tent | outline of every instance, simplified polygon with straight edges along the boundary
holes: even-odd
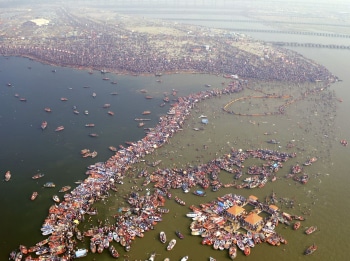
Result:
[[[264,219],[255,213],[251,213],[245,218],[245,222],[246,222],[252,225],[256,225],[260,223],[260,222]]]
[[[245,209],[237,205],[232,206],[231,208],[227,209],[227,213],[230,215],[235,216],[235,217],[242,214],[245,210]]]

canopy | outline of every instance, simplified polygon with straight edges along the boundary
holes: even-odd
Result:
[[[232,215],[235,216],[239,215],[243,213],[245,209],[237,205],[232,206],[231,208],[227,209],[227,212]]]
[[[245,219],[246,222],[252,225],[255,225],[262,221],[262,217],[261,217],[255,213],[250,213]]]

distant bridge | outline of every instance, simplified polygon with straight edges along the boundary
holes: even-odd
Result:
[[[234,28],[223,28],[221,29],[229,30],[235,32],[252,32],[265,33],[284,34],[306,35],[314,36],[331,37],[346,38],[350,38],[350,35],[344,34],[331,33],[313,32],[305,32],[295,31],[275,30],[256,29],[252,29]]]
[[[343,45],[327,44],[311,43],[307,43],[289,42],[267,42],[273,45],[282,46],[299,47],[318,48],[338,49],[345,49],[350,50],[350,45]]]

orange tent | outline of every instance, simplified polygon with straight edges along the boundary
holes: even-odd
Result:
[[[255,225],[261,222],[262,221],[262,217],[261,217],[255,213],[251,213],[245,218],[245,222],[246,222],[252,225]]]
[[[231,208],[227,209],[227,213],[228,213],[234,216],[237,216],[241,214],[245,211],[245,209],[237,205],[232,206]]]

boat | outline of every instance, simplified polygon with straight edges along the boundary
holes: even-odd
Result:
[[[110,95],[118,95],[118,93],[117,92],[114,92],[110,93]]]
[[[294,223],[293,228],[295,230],[299,229],[301,224],[300,221],[298,221]]]
[[[68,101],[68,98],[63,97],[62,96],[61,101]]]
[[[92,253],[96,253],[97,248],[95,243],[92,239],[90,242],[90,250]]]
[[[272,140],[268,140],[267,143],[274,144],[279,144],[280,142],[274,139],[270,139]]]
[[[187,256],[185,256],[181,258],[181,261],[187,261],[189,257]]]
[[[93,123],[89,123],[85,124],[85,127],[94,127],[96,125]]]
[[[51,188],[55,187],[55,184],[52,182],[46,182],[43,186],[47,188]]]
[[[198,196],[206,196],[206,195],[205,191],[200,190],[196,190],[192,193]]]
[[[95,92],[93,92],[92,95],[93,99],[94,98],[97,96]]]
[[[161,231],[160,234],[160,241],[163,243],[167,242],[166,241],[166,235],[164,231]]]
[[[114,151],[112,152],[116,152],[118,149],[117,148],[113,146],[109,146],[109,150]]]
[[[32,200],[32,201],[36,199],[38,195],[38,192],[34,191],[32,194],[30,199]]]
[[[181,239],[185,238],[184,237],[184,235],[179,231],[177,231],[175,232],[177,236]]]
[[[174,198],[177,203],[183,206],[187,205],[186,204],[185,201],[182,200],[176,196],[174,197],[176,198]]]
[[[145,96],[146,99],[153,99],[153,97],[151,96]]]
[[[317,226],[312,226],[308,228],[305,230],[305,233],[308,235],[313,233],[317,230]]]
[[[11,173],[12,172],[8,171],[5,173],[5,181],[9,181],[11,178]]]
[[[167,248],[168,252],[169,251],[173,249],[176,243],[176,239],[172,239],[172,241],[171,239],[168,245]]]
[[[232,260],[236,258],[237,256],[237,247],[233,244],[232,244],[229,249],[229,255]]]
[[[142,115],[147,115],[151,114],[151,111],[150,111],[146,110],[148,111],[144,111],[143,110]]]
[[[79,249],[75,251],[75,258],[79,258],[84,257],[87,255],[88,250],[84,248],[83,249]]]
[[[41,129],[44,130],[47,126],[47,121],[43,121],[41,124]]]
[[[108,108],[112,105],[108,104],[105,104],[104,103],[103,108]]]
[[[77,115],[80,113],[78,110],[73,110],[73,113]]]
[[[251,249],[247,244],[244,249],[244,253],[246,256],[250,255]]]
[[[90,133],[89,136],[92,137],[98,137],[98,134],[94,133]]]
[[[51,108],[47,107],[46,107],[43,109],[47,112],[51,112]]]
[[[114,115],[114,112],[110,111],[107,112],[107,113],[112,116]]]
[[[60,126],[56,128],[55,131],[58,132],[64,130],[64,126]]]
[[[60,201],[59,197],[57,195],[53,195],[52,199],[57,203],[61,202]]]
[[[61,192],[65,192],[71,189],[71,186],[64,186],[58,191]]]
[[[315,252],[317,249],[318,248],[317,245],[313,244],[307,248],[304,252],[305,255],[309,255]]]
[[[149,259],[147,260],[150,261],[154,261],[155,259],[156,253],[152,253]]]
[[[110,244],[109,249],[109,251],[113,258],[118,258],[120,254],[119,253],[112,244],[111,246]]]
[[[140,122],[139,124],[138,122],[138,127],[142,127],[146,124],[144,122]]]
[[[84,113],[86,115],[90,114],[89,113],[88,110],[85,110]]]
[[[91,158],[95,158],[96,157],[98,153],[95,151],[94,151],[90,154]]]
[[[26,102],[27,100],[27,99],[23,97],[23,98],[18,99],[23,102]]]

